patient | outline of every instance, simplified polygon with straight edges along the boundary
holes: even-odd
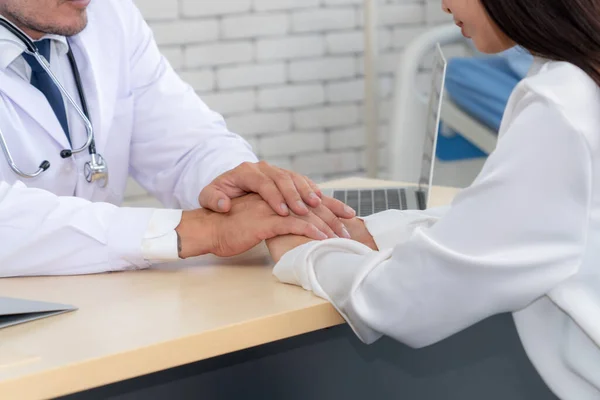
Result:
[[[597,137],[600,130],[600,33],[600,0],[556,0],[539,3],[528,0],[442,0],[445,11],[452,14],[465,36],[471,38],[481,52],[498,54],[519,45],[537,55],[531,70],[510,96],[501,124],[495,119],[487,122],[500,126],[497,145],[474,183],[457,195],[451,206],[443,209],[387,211],[364,218],[344,221],[353,240],[336,238],[320,241],[288,236],[272,239],[267,243],[275,261],[274,274],[282,282],[303,287],[332,304],[364,343],[373,343],[384,335],[415,348],[430,346],[492,316],[511,312],[521,341],[520,356],[527,356],[539,376],[559,399],[600,399],[600,142]],[[458,82],[475,85],[473,71]],[[479,93],[483,105],[488,95]],[[548,393],[542,398],[554,398]]]

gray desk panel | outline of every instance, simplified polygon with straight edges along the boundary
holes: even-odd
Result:
[[[127,400],[180,399],[237,399],[336,400],[394,399],[423,400],[454,399],[461,400],[556,400],[532,366],[523,351],[511,315],[500,315],[483,322],[438,344],[425,349],[415,350],[386,338],[371,346],[362,345],[346,325],[317,332],[154,374],[68,397],[63,400],[96,399]]]

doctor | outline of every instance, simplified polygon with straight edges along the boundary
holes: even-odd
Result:
[[[354,212],[335,200],[324,197],[307,178],[258,162],[246,141],[228,131],[221,117],[210,110],[176,74],[159,52],[151,32],[131,0],[39,0],[0,0],[0,94],[0,229],[0,276],[76,274],[143,268],[151,263],[211,253],[223,256],[238,254],[275,235],[294,233],[317,239],[337,236],[349,237],[338,217],[352,217]],[[119,208],[129,174],[172,210]],[[260,195],[242,197],[254,191]]]
[[[363,341],[370,343],[385,335],[414,347],[429,346],[497,313],[513,312],[518,332],[529,358],[550,389],[561,399],[585,400],[600,399],[600,12],[600,0],[443,0],[443,9],[453,15],[464,35],[472,38],[480,52],[497,53],[518,44],[537,56],[529,75],[517,86],[510,99],[500,130],[498,145],[473,185],[462,192],[450,207],[425,211],[387,212],[347,224],[358,241],[339,239],[311,242],[304,238],[287,237],[274,239],[268,244],[277,263],[273,272],[281,281],[299,285],[332,302]]]

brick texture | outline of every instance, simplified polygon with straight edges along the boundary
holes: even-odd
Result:
[[[172,65],[210,107],[225,117],[228,127],[246,138],[260,157],[284,168],[292,168],[318,180],[364,174],[364,31],[364,0],[134,0],[147,20],[164,55]],[[377,0],[379,7],[379,31],[378,42],[380,50],[381,140],[383,149],[393,95],[394,74],[403,49],[416,36],[434,25],[449,22],[450,18],[441,11],[441,0]],[[418,77],[419,86],[428,86],[427,63],[424,63],[424,73]]]

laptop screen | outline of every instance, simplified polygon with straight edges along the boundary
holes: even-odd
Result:
[[[432,184],[438,135],[439,131],[444,92],[447,63],[442,51],[441,47],[438,42],[435,52],[432,71],[431,92],[429,97],[429,101],[427,115],[426,128],[420,179],[419,180],[419,190],[425,194],[425,203],[429,204],[429,194]]]

